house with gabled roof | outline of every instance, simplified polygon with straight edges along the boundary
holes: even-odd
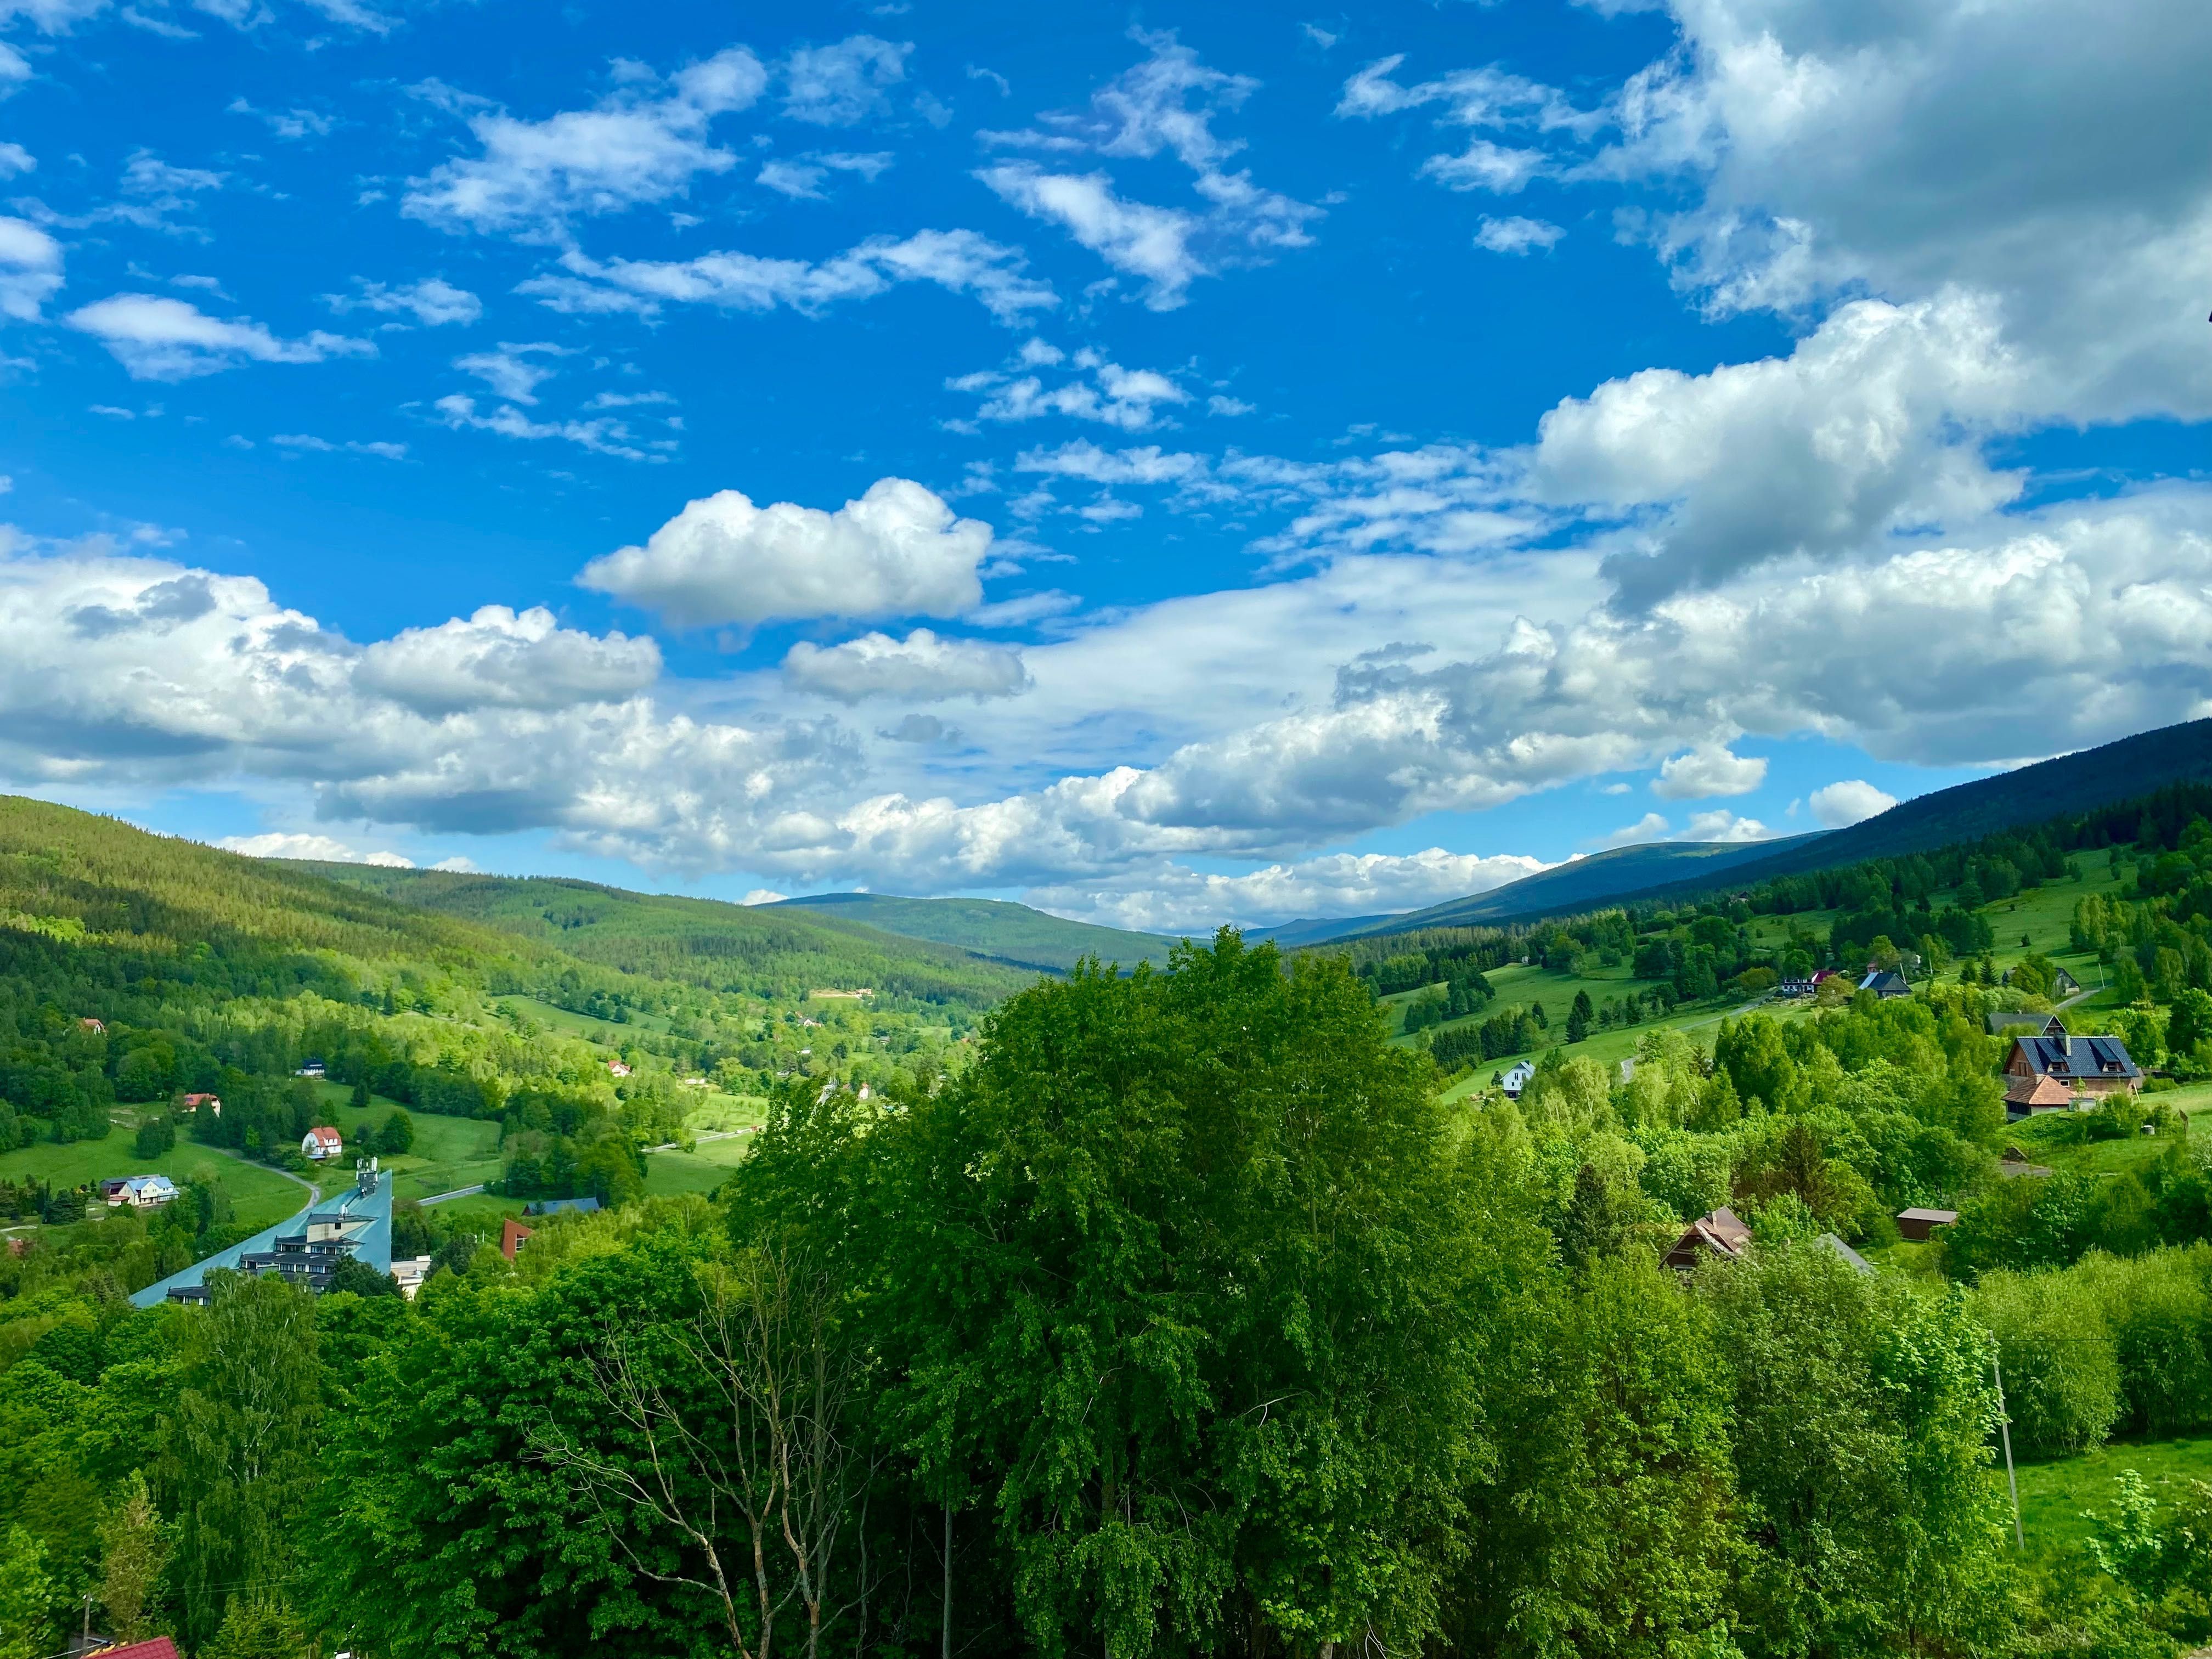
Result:
[[[1668,1267],[1683,1270],[1692,1268],[1705,1259],[1740,1260],[1748,1252],[1753,1240],[1752,1229],[1725,1206],[1691,1222],[1663,1261]]]
[[[2014,1115],[2024,1115],[2039,1107],[2029,1104],[2036,1085],[2047,1081],[2063,1086],[2071,1100],[2092,1103],[2108,1095],[2141,1091],[2143,1075],[2119,1037],[2100,1035],[2072,1036],[2061,1026],[2057,1035],[2016,1036],[2004,1066],[2008,1105],[2017,1098],[2023,1103]]]
[[[2076,1099],[2069,1085],[2048,1076],[2008,1078],[2006,1096],[2006,1108],[2008,1117],[2015,1119],[2051,1112],[2073,1109]]]
[[[108,1207],[156,1208],[173,1201],[179,1194],[169,1176],[158,1174],[109,1179],[102,1182],[102,1194]]]
[[[301,1141],[301,1152],[309,1158],[320,1161],[341,1156],[343,1148],[343,1137],[337,1128],[326,1126],[319,1126],[310,1129]]]

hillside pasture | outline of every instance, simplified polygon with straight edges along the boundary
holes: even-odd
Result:
[[[224,1150],[199,1145],[181,1135],[170,1152],[149,1160],[134,1156],[131,1131],[118,1126],[106,1139],[64,1145],[45,1142],[0,1155],[0,1180],[48,1182],[58,1189],[120,1176],[161,1174],[180,1186],[204,1171],[220,1181],[234,1202],[236,1221],[264,1226],[293,1214],[307,1201],[308,1194],[298,1181]]]

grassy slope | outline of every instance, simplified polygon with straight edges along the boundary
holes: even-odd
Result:
[[[721,989],[793,996],[815,987],[867,985],[886,994],[984,1007],[1030,982],[1031,975],[947,945],[900,937],[861,924],[773,907],[750,907],[678,896],[643,894],[565,878],[502,877],[348,866],[314,866],[331,878],[438,914],[464,918],[602,965]]]
[[[1496,1000],[1479,1013],[1436,1029],[1447,1030],[1472,1021],[1477,1024],[1509,1007],[1541,1005],[1550,1023],[1549,1036],[1556,1039],[1562,1032],[1577,993],[1587,990],[1595,1005],[1656,983],[1635,979],[1626,966],[1578,976],[1516,965],[1489,970],[1486,975],[1497,994]],[[1680,1029],[1701,1034],[1701,1040],[1710,1042],[1710,1028],[1737,1011],[1732,1004],[1726,1008],[1686,1009],[1666,1019],[1648,1021],[1635,1026],[1598,1030],[1570,1052],[1611,1066],[1632,1054],[1644,1036],[1658,1029]],[[1491,1074],[1533,1054],[1504,1056],[1478,1065],[1473,1075],[1446,1089],[1445,1099],[1459,1099],[1487,1086]],[[1402,1007],[1422,994],[1418,991],[1395,994],[1382,1000],[1394,1010],[1394,1021],[1402,1020]],[[1771,1011],[1788,1018],[1802,1010],[1781,1005]],[[1394,1040],[1403,1047],[1415,1039],[1401,1035]]]
[[[2212,1481],[2212,1437],[2193,1437],[2159,1442],[2117,1442],[2077,1456],[2017,1465],[2022,1528],[2031,1553],[2080,1543],[2090,1534],[2085,1511],[2108,1511],[2114,1492],[2114,1479],[2130,1468],[2142,1475],[2154,1496],[2163,1500],[2192,1480]],[[2001,1463],[1993,1474],[2002,1491],[2004,1477]]]
[[[415,1134],[410,1153],[380,1157],[383,1166],[392,1173],[394,1194],[401,1199],[418,1199],[499,1178],[502,1167],[499,1152],[500,1125],[495,1121],[457,1118],[409,1109]],[[367,1109],[348,1105],[350,1091],[343,1085],[327,1082],[317,1085],[328,1107],[325,1121],[339,1129],[348,1142],[343,1162],[349,1168],[362,1144],[363,1128],[380,1129],[398,1103],[374,1095]]]
[[[714,1188],[750,1152],[752,1138],[750,1134],[696,1142],[694,1151],[668,1150],[648,1155],[645,1190],[650,1195],[664,1195],[689,1191],[708,1192]]]
[[[220,1179],[233,1199],[238,1221],[265,1225],[295,1213],[307,1200],[306,1189],[277,1171],[182,1138],[170,1152],[151,1159],[141,1159],[133,1154],[131,1131],[118,1127],[105,1140],[59,1145],[46,1142],[0,1155],[0,1179],[52,1182],[58,1188],[116,1176],[162,1173],[180,1185],[204,1169]]]
[[[619,1048],[627,1035],[641,1031],[665,1033],[670,1024],[665,1016],[635,1010],[629,1022],[618,1022],[561,1007],[533,997],[515,995],[500,998],[502,1004],[510,1003],[542,1028],[612,1048]]]
[[[788,899],[761,908],[772,911],[803,910],[825,917],[854,922],[905,937],[951,945],[984,957],[1026,968],[1064,972],[1086,954],[1128,967],[1145,958],[1164,966],[1172,941],[1158,937],[1069,921],[1014,902],[964,898],[921,899],[864,893],[838,893]]]
[[[420,1199],[497,1180],[502,1170],[499,1123],[410,1111],[415,1142],[410,1154],[382,1157],[383,1166],[393,1172],[395,1194],[401,1199]],[[749,1134],[699,1142],[692,1152],[674,1149],[647,1152],[647,1192],[709,1191],[750,1148]],[[721,1135],[762,1121],[762,1101],[703,1090],[686,1123],[694,1133]],[[380,1129],[397,1104],[377,1096],[365,1109],[346,1104],[350,1091],[337,1084],[319,1085],[329,1106],[326,1120],[348,1136],[348,1165],[364,1126]]]

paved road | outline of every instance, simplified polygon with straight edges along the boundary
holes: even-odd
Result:
[[[447,1200],[480,1194],[486,1189],[483,1182],[422,1199],[419,1202],[425,1206],[440,1203]]]

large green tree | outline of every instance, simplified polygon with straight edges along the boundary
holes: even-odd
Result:
[[[1210,948],[1182,947],[1166,972],[1120,976],[1093,963],[1012,1000],[993,1021],[979,1062],[951,1087],[885,1117],[872,1129],[874,1281],[885,1431],[932,1499],[952,1507],[986,1502],[1021,1628],[1043,1654],[1100,1649],[1115,1657],[1215,1649],[1325,1654],[1349,1643],[1409,1648],[1436,1630],[1443,1585],[1463,1548],[1462,1491],[1493,1458],[1480,1384],[1511,1263],[1536,1250],[1534,1230],[1480,1200],[1458,1158],[1424,1057],[1390,1048],[1366,990],[1335,960],[1283,958],[1225,931]]]
[[[1732,1382],[1731,1419],[1746,1552],[1731,1598],[1738,1636],[1753,1657],[1887,1651],[1956,1651],[1985,1645],[2002,1632],[1999,1487],[1987,1477],[1996,1412],[1988,1334],[1971,1320],[1959,1292],[1932,1292],[1898,1277],[1863,1273],[1809,1242],[1763,1250],[1753,1259],[1701,1268],[1698,1286],[1712,1309],[1720,1353]]]
[[[306,1519],[315,1482],[315,1456],[322,1409],[313,1297],[276,1277],[211,1274],[212,1304],[188,1328],[185,1382],[176,1401],[167,1484],[180,1527],[178,1559],[187,1631],[197,1644],[212,1639],[234,1598],[275,1601],[289,1595],[307,1537]]]
[[[1546,1298],[1543,1318],[1524,1328],[1522,1363],[1492,1387],[1506,1443],[1498,1472],[1476,1490],[1478,1557],[1455,1585],[1451,1633],[1457,1651],[1580,1659],[1658,1659],[1726,1649],[1726,1595],[1738,1556],[1728,1414],[1731,1386],[1715,1342],[1711,1309],[1645,1257],[1592,1261],[1571,1298]]]

